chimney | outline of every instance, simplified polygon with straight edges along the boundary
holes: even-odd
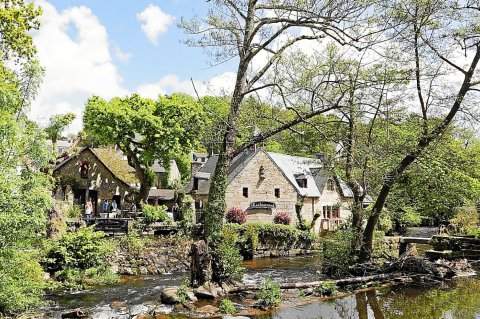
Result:
[[[195,175],[200,169],[203,165],[203,163],[197,162],[193,161],[195,162],[191,162],[191,177],[193,178]]]

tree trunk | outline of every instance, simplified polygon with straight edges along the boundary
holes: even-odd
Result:
[[[150,168],[144,167],[138,158],[136,152],[128,147],[122,147],[122,145],[117,145],[127,156],[127,160],[129,165],[135,169],[135,174],[140,182],[140,188],[137,194],[137,199],[135,200],[137,203],[142,201],[146,204],[148,201],[149,193],[154,181],[152,179],[149,175]]]
[[[59,237],[66,232],[66,224],[60,208],[55,201],[51,208],[47,211],[46,226],[46,235],[48,239],[55,239]]]
[[[211,255],[208,248],[207,244],[203,241],[198,241],[191,244],[191,262],[190,266],[191,278],[191,283],[192,287],[198,287],[212,280],[212,268]]]

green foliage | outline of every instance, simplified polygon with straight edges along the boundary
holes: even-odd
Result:
[[[257,296],[258,300],[255,304],[258,307],[265,309],[274,308],[279,306],[282,300],[282,292],[278,283],[274,282],[269,278],[267,277],[260,291]]]
[[[322,242],[322,251],[321,255],[322,265],[322,272],[335,277],[339,277],[347,274],[350,265],[351,265],[355,262],[355,258],[353,258],[352,245],[354,238],[354,232],[350,230],[338,230],[328,234]]]
[[[71,219],[73,220],[77,220],[81,218],[82,214],[81,206],[73,204],[68,208],[66,216]]]
[[[334,284],[334,283],[326,281],[327,282],[322,282],[319,286],[315,288],[315,291],[318,295],[323,296],[330,296],[334,294],[338,289],[337,285]]]
[[[42,10],[32,2],[27,2],[23,0],[3,0],[0,9],[0,21],[3,21],[0,25],[0,58],[3,54],[4,59],[26,58],[28,59],[32,58],[36,52],[30,32],[39,28],[40,24],[39,16],[41,15]]]
[[[127,157],[130,164],[135,167],[137,176],[142,183],[141,197],[145,200],[154,181],[149,171],[149,167],[153,164],[155,160],[161,159],[164,166],[168,167],[172,159],[178,159],[183,155],[187,154],[196,147],[198,133],[204,115],[203,110],[196,100],[186,94],[173,94],[167,97],[160,96],[156,101],[141,98],[137,93],[125,98],[115,98],[108,102],[96,95],[87,101],[84,117],[85,130],[90,134],[95,135],[103,144],[115,144],[122,150]]]
[[[229,314],[233,314],[237,311],[236,310],[234,303],[231,300],[227,299],[222,299],[219,305],[219,309],[221,313]]]
[[[43,263],[45,268],[49,273],[54,274],[56,278],[67,286],[78,288],[84,285],[90,285],[104,281],[109,282],[116,280],[108,266],[108,260],[113,253],[115,248],[112,242],[107,240],[104,233],[100,232],[95,232],[92,227],[79,229],[77,232],[66,233],[58,239],[48,243]]]
[[[163,222],[170,223],[171,221],[166,212],[167,212],[167,207],[163,205],[156,206],[150,205],[149,206],[148,204],[143,206],[143,214],[145,218],[146,223],[149,224],[157,222]]]
[[[185,195],[183,199],[182,204],[180,211],[181,221],[182,221],[188,225],[189,224],[193,224],[195,221],[196,216],[195,213],[194,204],[194,200],[192,196],[190,195]]]
[[[226,224],[224,228],[230,232],[234,232],[238,235],[236,242],[243,255],[249,257],[253,256],[255,250],[259,243],[264,244],[269,244],[276,247],[293,247],[295,246],[310,247],[316,239],[314,233],[307,231],[302,231],[293,226],[289,225],[255,222],[249,222],[241,225],[235,224]]]
[[[189,280],[186,277],[182,282],[182,283],[178,289],[177,293],[179,298],[180,303],[184,303],[188,301],[189,299],[188,293],[190,284]]]
[[[234,232],[229,231],[229,229],[225,228],[224,233],[223,239],[218,245],[215,250],[215,253],[218,259],[218,268],[216,274],[220,280],[231,280],[238,281],[242,280],[243,276],[245,272],[245,267],[242,266],[243,258],[236,244],[238,239],[238,235]]]
[[[475,207],[459,207],[454,210],[454,218],[450,219],[451,226],[453,227],[453,232],[456,234],[463,234],[463,235],[476,233],[478,231],[479,215]]]
[[[133,256],[137,257],[141,254],[147,243],[148,239],[139,235],[138,229],[133,228],[129,230],[128,235],[120,237],[118,241],[118,247],[123,251],[127,252]]]
[[[10,249],[3,250],[0,256],[0,317],[4,314],[14,314],[30,310],[41,305],[43,292],[45,285],[43,278],[43,271],[35,254]]]
[[[49,122],[46,127],[45,130],[48,138],[55,142],[60,138],[62,133],[66,128],[77,116],[73,113],[67,113],[65,114],[58,114],[50,116]]]

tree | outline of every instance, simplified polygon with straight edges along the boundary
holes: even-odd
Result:
[[[57,141],[61,136],[62,133],[66,128],[77,116],[73,113],[67,113],[65,114],[58,114],[50,116],[49,122],[45,128],[45,131],[48,137],[52,142],[53,152],[56,153],[57,147]]]
[[[234,58],[239,59],[234,89],[230,102],[230,110],[226,124],[216,169],[212,178],[206,210],[206,239],[213,249],[222,238],[223,216],[226,210],[225,198],[227,174],[230,160],[245,149],[301,122],[303,118],[310,118],[338,107],[338,103],[332,102],[328,105],[317,106],[307,114],[299,116],[294,120],[257,135],[236,148],[235,144],[239,129],[239,118],[243,101],[248,95],[255,94],[263,89],[275,87],[279,82],[262,82],[275,63],[291,48],[297,43],[304,40],[317,40],[330,37],[343,44],[350,42],[354,37],[354,26],[364,12],[363,4],[340,1],[303,1],[287,0],[275,1],[265,0],[233,1],[218,0],[210,2],[212,7],[204,21],[181,21],[180,25],[187,33],[200,36],[186,41],[189,45],[202,47],[211,53],[214,59],[220,63]],[[300,29],[308,30],[303,34]]]
[[[135,169],[135,173],[141,183],[138,199],[147,202],[149,191],[155,180],[154,172],[150,168],[156,160],[161,160],[165,168],[169,166],[171,160],[180,158],[195,148],[197,137],[203,117],[203,112],[199,104],[190,96],[183,94],[176,94],[166,97],[160,96],[157,101],[141,98],[137,93],[125,98],[115,98],[108,102],[96,95],[87,101],[84,119],[85,129],[98,137],[104,143],[117,145],[127,157],[129,165]]]
[[[43,280],[43,272],[39,263],[37,249],[45,231],[45,212],[51,205],[51,179],[41,171],[51,159],[46,146],[44,132],[26,117],[25,112],[36,95],[42,74],[41,69],[34,60],[35,49],[29,32],[38,28],[41,10],[32,2],[26,3],[22,0],[5,0],[0,5],[0,163],[0,317],[14,314],[37,307],[41,302],[44,285]],[[15,73],[9,66],[16,63],[21,64],[20,72]]]
[[[3,60],[8,60],[12,61],[21,59],[25,59],[29,60],[33,58],[36,52],[30,32],[39,28],[40,24],[39,16],[42,14],[42,10],[32,2],[27,3],[23,0],[3,0],[0,7],[0,32],[0,49],[1,53],[0,55]]]
[[[477,68],[480,57],[480,36],[479,31],[480,7],[478,2],[466,1],[425,1],[411,0],[409,1],[394,1],[386,3],[385,12],[393,15],[389,21],[393,22],[392,30],[395,34],[399,45],[406,54],[406,58],[414,61],[412,72],[415,85],[416,99],[412,104],[416,106],[422,120],[422,132],[415,144],[391,170],[384,175],[382,186],[376,199],[363,234],[363,242],[360,257],[362,261],[369,259],[373,250],[373,241],[374,231],[391,190],[400,175],[426,151],[430,145],[442,136],[459,112],[469,104],[467,100],[473,98],[480,82]],[[432,125],[430,121],[431,114],[436,112],[444,112],[443,117]],[[456,75],[462,79],[456,83],[447,81]],[[463,52],[464,58],[462,62],[457,61],[460,57]]]

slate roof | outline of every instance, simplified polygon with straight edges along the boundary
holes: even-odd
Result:
[[[151,189],[149,192],[149,198],[152,198],[156,196],[161,200],[173,200],[174,198],[175,191],[171,189]]]
[[[314,197],[321,197],[321,191],[316,182],[314,173],[319,173],[321,168],[324,166],[321,160],[310,158],[267,152],[268,155],[294,187],[301,196]],[[297,179],[307,179],[307,188],[300,187],[296,180]],[[321,181],[319,177],[317,181]]]
[[[266,153],[273,162],[301,196],[312,197],[320,197],[325,187],[326,182],[330,176],[335,177],[323,167],[322,161],[318,159],[294,156],[270,152],[266,152],[262,149],[258,149],[257,152],[261,151]],[[204,195],[208,195],[210,184],[210,178],[213,174],[218,160],[218,155],[212,155],[201,169],[196,173],[194,177],[198,178],[200,182],[197,194]],[[228,183],[230,183],[246,166],[256,153],[252,150],[248,150],[241,153],[233,159],[229,169]],[[344,197],[353,197],[352,191],[345,182],[337,176],[336,177],[341,193]],[[307,181],[307,188],[300,187],[296,179],[305,178]],[[193,188],[193,177],[184,189],[187,193],[191,192]]]

